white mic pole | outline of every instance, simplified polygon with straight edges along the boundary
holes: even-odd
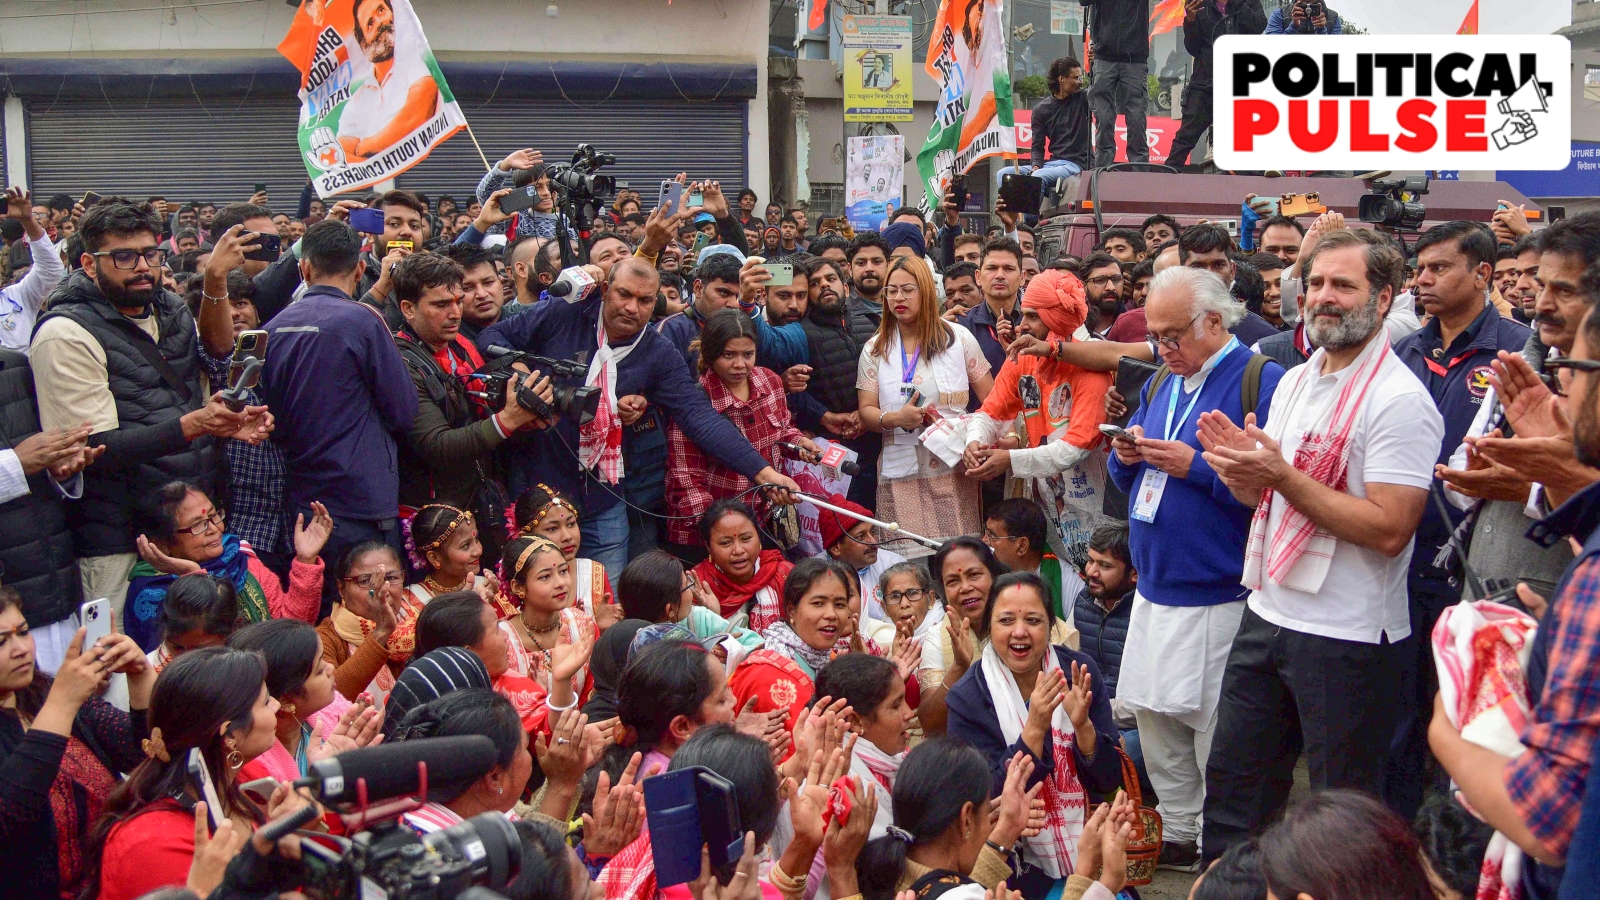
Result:
[[[795,496],[805,500],[819,507],[844,515],[862,522],[866,522],[891,532],[934,548],[942,546],[941,542],[902,529],[897,523],[885,522],[837,506],[811,495],[799,492],[790,492]]]

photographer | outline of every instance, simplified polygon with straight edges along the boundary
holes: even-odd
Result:
[[[1282,8],[1272,11],[1264,33],[1295,35],[1311,34],[1320,35],[1336,35],[1342,33],[1342,22],[1338,14],[1329,8],[1320,0],[1294,0],[1288,10]]]
[[[511,479],[515,490],[542,481],[583,500],[583,545],[591,557],[601,562],[615,581],[628,559],[627,509],[620,501],[617,486],[623,477],[624,426],[638,419],[648,404],[657,406],[693,440],[723,465],[756,482],[796,491],[794,482],[771,467],[729,421],[718,415],[692,380],[681,356],[661,335],[647,328],[659,285],[658,273],[642,258],[618,261],[602,289],[574,302],[541,302],[531,312],[487,328],[478,341],[481,348],[500,346],[556,358],[590,360],[586,382],[605,392],[596,419],[582,428],[565,419],[516,455]],[[770,499],[788,503],[787,490],[778,490]]]
[[[1266,18],[1260,5],[1253,2],[1228,3],[1224,0],[1186,0],[1184,24],[1184,48],[1193,58],[1193,75],[1182,96],[1182,126],[1173,141],[1166,164],[1178,169],[1188,164],[1189,154],[1212,123],[1213,46],[1216,39],[1229,34],[1261,34],[1265,28]]]
[[[417,391],[418,413],[399,448],[400,504],[413,509],[429,503],[441,503],[464,509],[478,509],[476,502],[491,476],[494,449],[519,430],[548,424],[518,404],[516,397],[524,376],[517,376],[509,383],[504,407],[485,419],[476,420],[463,380],[484,365],[477,348],[459,334],[463,323],[462,268],[449,258],[432,254],[418,254],[401,261],[394,271],[395,296],[406,322],[394,339]],[[540,381],[538,391],[547,403],[553,398],[547,378]]]

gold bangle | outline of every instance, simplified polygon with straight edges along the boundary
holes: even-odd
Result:
[[[806,885],[806,877],[794,877],[784,873],[779,862],[775,862],[769,871],[768,879],[775,889],[786,895],[802,892]]]

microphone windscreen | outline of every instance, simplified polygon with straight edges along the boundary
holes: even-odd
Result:
[[[458,736],[414,739],[352,750],[311,765],[309,775],[316,780],[314,787],[319,800],[328,803],[355,803],[358,799],[358,781],[365,779],[368,803],[416,793],[419,789],[418,763],[426,763],[429,783],[472,781],[488,773],[499,759],[496,747],[488,737],[481,735]]]

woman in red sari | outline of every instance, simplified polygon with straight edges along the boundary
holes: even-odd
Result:
[[[717,598],[721,608],[713,610],[726,619],[742,612],[748,615],[748,628],[764,636],[767,628],[783,619],[781,592],[786,579],[794,567],[778,550],[762,550],[755,514],[749,506],[737,500],[728,499],[714,502],[700,521],[700,530],[708,549],[709,556],[691,571]]]

